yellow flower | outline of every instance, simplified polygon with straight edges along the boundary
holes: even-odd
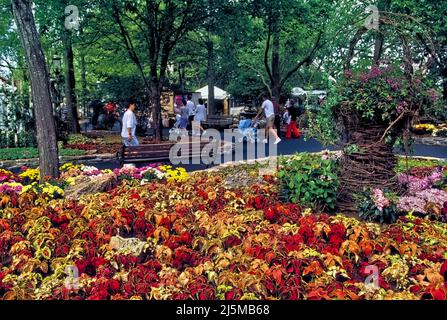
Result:
[[[67,184],[72,186],[76,184],[75,183],[76,178],[74,177],[69,177],[65,179],[65,180]]]
[[[161,169],[160,170],[166,173],[168,183],[169,182],[184,182],[188,180],[189,176],[184,168],[180,168],[172,169],[172,166],[163,166],[159,168]]]
[[[419,124],[414,126],[414,129],[419,130],[433,131],[436,130],[436,126],[432,124]]]
[[[75,169],[81,169],[85,166],[83,165],[74,165],[73,163],[69,162],[70,163],[66,163],[59,168],[60,171],[63,172],[70,171],[68,170]]]
[[[0,176],[9,176],[13,175],[12,172],[9,171],[4,169],[0,169]]]
[[[39,183],[34,182],[33,184],[25,186],[22,190],[21,193],[22,194],[33,191],[36,194],[42,194],[46,195],[45,199],[49,200],[58,197],[63,197],[65,193],[64,190],[57,186],[52,185],[49,183],[45,183],[41,185],[37,184]]]
[[[31,181],[36,181],[40,180],[40,170],[38,169],[27,169],[18,176],[23,179],[28,179]]]

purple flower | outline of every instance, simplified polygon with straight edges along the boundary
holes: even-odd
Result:
[[[423,178],[418,178],[418,177],[406,174],[402,174],[398,176],[398,182],[403,186],[407,188],[409,193],[416,193],[433,187],[438,182],[442,181],[443,177],[441,170],[438,167],[430,176]]]
[[[381,69],[377,66],[373,66],[370,71],[368,75],[368,78],[371,79],[377,78],[381,76],[383,73]]]
[[[426,213],[425,206],[426,208],[427,203],[434,203],[442,207],[447,200],[447,192],[437,189],[427,189],[416,193],[412,196],[401,197],[398,205],[398,209],[402,211],[406,211],[408,212],[413,210],[422,213]]]

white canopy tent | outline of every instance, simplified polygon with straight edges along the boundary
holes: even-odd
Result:
[[[229,98],[230,95],[225,91],[217,87],[214,87],[214,91],[215,99],[220,100],[224,100],[228,98]],[[209,87],[207,86],[204,87],[196,91],[196,93],[200,93],[202,98],[203,99],[208,100],[209,92]]]

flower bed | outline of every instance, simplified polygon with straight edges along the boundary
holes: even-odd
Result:
[[[414,125],[412,128],[413,133],[417,135],[428,135],[433,137],[437,137],[446,138],[447,136],[447,124],[433,125],[435,124],[417,124],[419,125]]]
[[[298,204],[284,203],[279,198],[279,183],[276,177],[266,176],[252,184],[228,186],[227,175],[238,174],[238,167],[215,173],[202,172],[189,176],[181,169],[162,167],[101,171],[91,167],[66,165],[59,185],[68,184],[79,175],[96,176],[113,173],[119,182],[116,188],[106,193],[86,195],[76,200],[52,199],[39,192],[14,190],[14,183],[30,183],[38,177],[34,170],[17,176],[0,170],[1,187],[11,183],[11,189],[0,198],[0,295],[7,299],[308,299],[447,299],[447,226],[441,222],[418,218],[412,214],[399,218],[395,224],[382,226],[339,215],[331,216],[304,208]],[[137,254],[114,245],[114,241],[122,238],[140,242],[142,251]],[[371,270],[378,270],[377,286],[364,284]],[[411,172],[423,178],[432,174],[421,170]],[[79,278],[68,277],[70,270],[77,270]],[[386,205],[381,193],[377,193],[378,200]]]

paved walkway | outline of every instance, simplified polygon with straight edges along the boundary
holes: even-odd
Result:
[[[306,141],[304,139],[284,140],[278,145],[278,155],[290,155],[299,152],[318,152],[326,149],[333,150],[337,150],[333,147],[325,148],[319,142],[314,139],[309,139]],[[447,148],[444,146],[436,146],[415,144],[417,145],[413,145],[413,151],[412,156],[430,157],[447,159]],[[106,163],[96,163],[90,164],[102,169],[113,169],[119,167],[118,162],[113,161]],[[205,169],[207,165],[188,165],[181,165],[189,171],[193,171]],[[247,147],[244,147],[244,160],[251,160],[253,157],[247,159],[246,151]],[[264,155],[259,158],[265,157]],[[222,162],[224,162],[222,158]]]

